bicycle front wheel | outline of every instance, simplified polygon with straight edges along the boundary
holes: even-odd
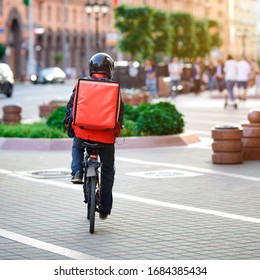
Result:
[[[90,225],[89,230],[90,233],[94,233],[95,221],[96,202],[96,179],[93,175],[93,177],[91,177],[89,187],[90,187],[89,202],[88,208],[89,214]]]

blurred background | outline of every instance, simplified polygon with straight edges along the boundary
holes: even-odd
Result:
[[[52,67],[59,67],[66,73],[67,79],[84,76],[88,71],[87,67],[89,59],[94,53],[100,51],[107,52],[116,60],[116,69],[115,78],[123,83],[123,87],[137,87],[143,85],[144,77],[142,65],[147,57],[153,57],[160,66],[157,75],[167,77],[166,66],[172,56],[176,55],[186,63],[192,62],[196,57],[202,57],[206,60],[213,59],[225,59],[229,53],[237,57],[244,55],[251,60],[260,61],[260,0],[254,0],[113,0],[109,1],[63,0],[0,0],[0,61],[9,65],[14,74],[15,80],[24,81],[29,80],[31,75],[37,73],[43,68]]]

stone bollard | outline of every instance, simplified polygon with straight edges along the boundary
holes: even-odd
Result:
[[[248,115],[248,119],[250,123],[243,123],[241,124],[243,128],[243,138],[242,138],[244,154],[243,156],[245,161],[246,160],[256,160],[260,159],[260,109],[254,108],[249,111]]]
[[[239,126],[215,126],[212,130],[212,136],[213,140],[212,147],[213,152],[212,157],[212,162],[216,164],[237,164],[243,162],[243,150],[242,135],[243,129]]]
[[[20,106],[14,105],[8,105],[3,107],[3,123],[6,124],[16,124],[20,123],[21,119],[21,114],[22,108]]]
[[[159,77],[157,81],[158,81],[158,89],[159,93],[158,93],[160,97],[168,97],[169,95],[170,85],[168,80],[167,77]]]

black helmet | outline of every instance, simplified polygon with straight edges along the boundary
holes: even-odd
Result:
[[[92,56],[89,62],[89,66],[90,76],[91,76],[95,73],[106,74],[109,79],[112,79],[114,70],[114,62],[112,58],[108,54],[104,53],[96,53],[96,54]]]

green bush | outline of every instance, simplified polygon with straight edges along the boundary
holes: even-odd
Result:
[[[121,132],[121,137],[138,136],[161,135],[168,135],[180,133],[183,131],[184,125],[183,115],[177,111],[175,106],[167,102],[160,102],[152,104],[147,103],[134,107],[127,103],[125,105],[125,113],[124,128]],[[67,127],[62,124],[65,115],[66,107],[62,106],[54,111],[49,117],[45,123],[22,124],[10,125],[0,124],[0,137],[43,138],[67,138]]]
[[[134,136],[138,135],[136,133],[136,123],[134,121],[127,119],[125,119],[124,122],[124,129],[121,130],[121,135],[119,136],[123,137],[127,137]]]
[[[62,130],[64,133],[67,129],[67,127],[63,125],[63,120],[65,116],[66,110],[66,106],[62,106],[53,111],[47,119],[46,123],[49,127],[54,128],[56,128]]]
[[[65,134],[62,130],[55,128],[51,128],[45,124],[43,123],[35,123],[31,124],[24,124],[10,125],[0,124],[0,137],[8,137],[29,138],[63,138],[67,137],[66,132]]]
[[[184,125],[183,115],[177,111],[175,106],[167,102],[153,103],[155,104],[145,103],[140,105],[134,108],[134,114],[132,114],[135,118],[131,120],[136,124],[125,122],[125,128],[128,132],[129,130],[134,131],[135,135],[141,136],[156,135],[167,135],[180,133],[183,131]],[[128,107],[128,112],[132,111]],[[131,125],[131,128],[127,127]]]
[[[124,119],[126,120],[130,120],[134,121],[136,120],[138,116],[138,112],[137,112],[136,108],[135,108],[131,105],[129,103],[125,103],[124,106]]]

